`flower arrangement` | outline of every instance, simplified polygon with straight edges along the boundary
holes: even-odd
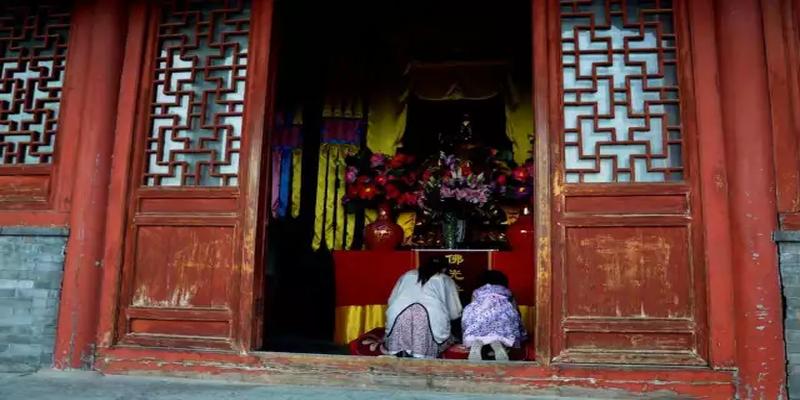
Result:
[[[485,215],[485,208],[490,202],[494,187],[488,175],[484,172],[474,171],[472,161],[441,153],[438,158],[428,162],[426,167],[422,173],[422,187],[419,204],[422,211],[435,220],[441,218],[446,211],[454,213],[461,219],[468,219]]]
[[[511,160],[493,159],[494,169],[493,167],[494,194],[495,198],[502,203],[507,204],[523,204],[528,202],[532,195],[534,183],[533,178],[533,162],[530,160],[523,165],[517,167]]]
[[[521,166],[515,164],[509,151],[499,152],[495,149],[480,147],[457,155],[441,153],[419,164],[413,155],[401,153],[390,156],[363,150],[346,158],[346,169],[345,173],[346,193],[342,200],[348,211],[353,212],[361,209],[388,207],[395,211],[417,211],[417,227],[423,227],[424,237],[432,236],[441,224],[441,240],[447,248],[455,248],[466,242],[466,221],[489,230],[507,220],[505,210],[526,204],[530,201],[533,187],[532,162],[528,162]],[[421,245],[431,245],[426,238]]]
[[[419,185],[416,160],[414,156],[400,153],[390,156],[378,153],[372,153],[367,150],[363,150],[346,158],[346,169],[345,173],[346,193],[342,201],[349,211],[366,208],[375,208],[379,205],[386,204],[390,206],[395,210],[416,209],[418,202]]]

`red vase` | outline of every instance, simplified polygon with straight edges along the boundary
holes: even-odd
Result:
[[[527,207],[520,214],[518,219],[511,225],[507,228],[507,237],[512,251],[523,251],[533,249],[534,239],[534,231],[533,216],[529,212]]]
[[[401,243],[403,239],[403,231],[401,227],[392,220],[391,209],[388,205],[382,205],[378,207],[378,215],[376,221],[366,226],[364,232],[364,239],[366,247],[370,250],[389,251],[396,249]]]

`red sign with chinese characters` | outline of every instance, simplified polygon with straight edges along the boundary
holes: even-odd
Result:
[[[480,285],[480,278],[482,273],[491,268],[491,254],[492,250],[447,250],[425,249],[425,250],[415,250],[417,265],[421,265],[428,261],[431,257],[441,256],[447,261],[448,267],[447,274],[454,280],[458,287],[462,305],[468,304],[471,300],[472,291]]]

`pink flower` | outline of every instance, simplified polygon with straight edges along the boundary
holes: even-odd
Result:
[[[357,178],[358,170],[355,166],[351,166],[347,168],[345,176],[346,183],[350,184],[351,183],[355,182]]]
[[[452,198],[456,195],[454,190],[448,187],[447,187],[442,186],[440,190],[440,196],[443,198]]]
[[[374,153],[370,158],[370,164],[372,168],[376,168],[377,167],[382,166],[385,164],[386,158],[383,154],[378,153]]]

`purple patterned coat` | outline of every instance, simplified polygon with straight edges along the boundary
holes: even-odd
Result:
[[[464,308],[462,317],[463,337],[463,342],[468,348],[475,344],[486,345],[496,341],[508,347],[519,347],[522,341],[526,339],[527,335],[521,321],[520,313],[509,289],[503,286],[487,284],[475,290],[472,297],[472,302]]]

